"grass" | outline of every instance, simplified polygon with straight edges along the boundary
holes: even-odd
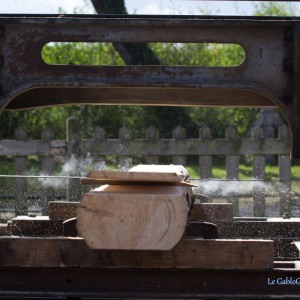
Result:
[[[279,170],[278,166],[276,166],[266,165],[265,172],[266,177],[265,181],[274,181],[279,180]],[[252,179],[252,166],[247,164],[240,164],[239,169],[239,179],[242,180]],[[213,178],[220,179],[226,179],[226,170],[225,166],[214,166],[213,169]],[[292,166],[291,171],[292,180],[295,181],[300,181],[300,165],[294,165],[296,166]],[[192,179],[193,178],[199,178],[199,173],[198,166],[194,165],[192,166],[187,166],[187,169]]]
[[[292,179],[291,186],[291,190],[296,193],[300,193],[300,165],[293,165],[291,168],[291,175]],[[279,180],[279,170],[278,166],[274,165],[266,165],[265,172],[265,181],[271,182]],[[246,164],[240,164],[239,169],[239,180],[252,180],[252,165]],[[213,166],[213,179],[217,179],[226,180],[226,170],[225,166],[219,166]],[[199,173],[198,166],[194,165],[192,166],[188,166],[187,169],[192,179],[196,179],[199,178]]]
[[[2,158],[0,161],[0,174],[14,174],[14,165],[13,158],[5,158],[7,159]],[[274,165],[266,165],[265,172],[265,181],[279,181],[279,170],[278,166]],[[252,164],[239,164],[239,180],[252,180]],[[41,171],[41,165],[39,161],[34,156],[28,160],[28,165],[27,174],[31,174],[38,175]],[[300,193],[300,164],[296,164],[291,167],[292,184]],[[224,164],[219,162],[214,165],[213,170],[213,178],[217,179],[226,180],[226,169]],[[191,165],[186,167],[191,177],[191,178],[195,179],[199,178],[199,169],[198,165]],[[1,185],[4,186],[10,185],[14,180],[11,178],[1,178]],[[115,159],[110,159],[111,165],[109,164],[105,167],[112,170],[118,168]],[[61,163],[55,165],[55,171],[59,174],[59,169],[62,165]]]
[[[14,163],[12,158],[8,158],[4,159],[0,159],[0,174],[14,174]],[[266,165],[265,171],[266,175],[266,181],[275,181],[279,179],[279,170],[278,166],[274,165]],[[242,180],[252,179],[252,164],[239,164],[239,179]],[[28,160],[28,165],[27,174],[33,174],[38,175],[41,171],[41,165],[39,161],[34,156]],[[213,178],[220,179],[226,179],[226,170],[225,166],[219,163],[213,166]],[[291,169],[292,181],[300,181],[300,164],[296,165],[293,165]],[[186,167],[192,179],[193,178],[199,178],[199,169],[198,165],[191,165]],[[111,170],[118,169],[118,166],[115,159],[112,159],[107,163],[106,168]],[[61,163],[55,165],[55,172],[60,172],[59,167],[63,166]]]

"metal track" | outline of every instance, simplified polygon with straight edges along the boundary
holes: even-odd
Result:
[[[300,271],[282,269],[254,271],[222,270],[184,270],[174,269],[170,270],[156,269],[141,270],[137,269],[110,269],[88,268],[27,268],[1,268],[0,296],[8,298],[13,297],[19,297],[23,299],[27,297],[35,298],[50,297],[54,299],[82,299],[131,299],[135,298],[142,299],[156,298],[161,299],[283,299],[299,299],[300,291]]]

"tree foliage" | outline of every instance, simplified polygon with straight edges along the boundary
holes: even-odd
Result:
[[[124,65],[124,61],[116,51],[111,43],[86,43],[82,42],[72,43],[56,42],[58,43],[50,43],[44,46],[42,50],[42,57],[45,62],[49,64],[64,64],[87,65]]]
[[[294,15],[296,10],[295,9],[294,5],[290,3],[278,3],[274,2],[270,1],[272,2],[263,2],[254,4],[254,15],[257,16],[292,16]]]

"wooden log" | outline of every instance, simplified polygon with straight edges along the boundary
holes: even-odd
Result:
[[[195,187],[198,185],[191,184],[189,181],[190,177],[187,171],[183,166],[179,165],[138,165],[127,171],[111,171],[107,170],[97,171],[92,171],[88,174],[87,178],[82,178],[81,181],[82,184],[112,184],[116,185],[120,184],[125,185],[148,185],[152,184],[156,186],[159,185],[170,185],[191,187]],[[188,199],[189,209],[191,208],[192,200],[192,189],[187,189],[188,195]],[[95,181],[91,180],[95,178]]]
[[[266,269],[272,268],[273,264],[273,241],[263,240],[183,240],[173,249],[169,251],[157,251],[91,250],[81,238],[34,238],[0,237],[0,266],[5,267],[79,267],[104,268],[150,268],[169,269],[173,268],[194,269]]]
[[[187,224],[189,208],[187,199],[188,195],[187,188],[178,186],[129,186],[107,185],[102,187],[84,195],[77,210],[77,226],[79,234],[84,238],[89,246],[93,249],[123,249],[164,250],[168,250],[174,247],[181,239],[183,235]]]

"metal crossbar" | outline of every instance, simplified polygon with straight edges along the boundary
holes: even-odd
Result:
[[[0,101],[1,110],[8,109],[20,109],[52,105],[75,104],[165,105],[222,106],[263,107],[279,107],[287,118],[293,135],[293,158],[300,158],[300,87],[299,83],[300,63],[300,19],[292,17],[233,17],[203,16],[151,16],[47,15],[0,15],[0,56],[1,60]],[[94,67],[67,65],[48,65],[41,59],[41,50],[46,43],[57,42],[114,42],[118,43],[162,42],[201,43],[208,42],[241,44],[246,54],[245,60],[240,66],[230,68],[218,67],[211,68],[178,66],[101,66]]]

